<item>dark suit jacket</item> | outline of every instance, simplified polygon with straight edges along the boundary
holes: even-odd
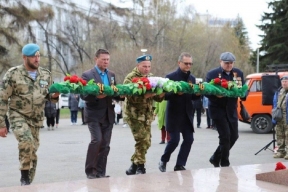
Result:
[[[104,97],[106,98],[100,99],[96,98],[96,96],[90,95],[81,95],[81,99],[85,100],[86,104],[84,111],[84,114],[85,122],[89,123],[90,122],[103,122],[107,117],[110,123],[114,123],[115,121],[115,117],[114,106],[112,105],[112,101],[113,97],[109,96]],[[82,74],[82,78],[88,82],[89,80],[94,79],[96,83],[103,83],[101,78],[96,69],[93,66],[93,68],[87,71],[86,71]],[[111,84],[111,77],[113,77],[114,79],[114,84],[116,85],[115,79],[115,74],[111,71],[108,70],[108,78],[110,86]]]
[[[191,101],[197,99],[201,96],[197,96],[194,94],[186,94],[180,95],[172,93],[166,93],[165,96],[165,100],[167,100],[167,105],[165,119],[166,117],[166,130],[170,132],[177,131],[181,131],[181,129],[191,129],[194,133],[193,120],[193,115],[192,113],[193,105]],[[167,75],[166,78],[169,78],[170,80],[177,81],[184,81],[189,82],[189,81],[195,84],[195,77],[190,74],[190,71],[189,73],[185,73],[180,70],[180,68],[177,69],[177,70]],[[186,122],[184,123],[181,122]]]
[[[211,118],[214,119],[221,119],[226,117],[226,113],[230,122],[234,122],[238,121],[237,110],[237,104],[238,98],[231,98],[225,97],[219,98],[213,95],[206,95],[209,99],[208,106]],[[213,79],[219,77],[219,74],[221,74],[221,78],[223,78],[229,81],[233,81],[233,73],[237,73],[237,77],[241,77],[242,81],[242,85],[244,85],[244,80],[243,73],[240,69],[236,68],[233,68],[229,75],[226,74],[221,67],[219,67],[209,71],[206,76],[206,82],[210,82]]]

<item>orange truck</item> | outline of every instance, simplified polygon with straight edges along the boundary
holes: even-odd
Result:
[[[246,82],[245,82],[248,86],[248,91],[249,91],[247,96],[246,101],[242,101],[243,104],[247,111],[251,117],[252,118],[246,121],[243,121],[240,114],[240,105],[238,101],[238,115],[239,121],[250,124],[252,129],[254,133],[262,134],[271,132],[272,128],[272,119],[271,117],[272,105],[263,105],[262,102],[262,76],[265,75],[275,75],[275,71],[274,73],[267,73],[263,72],[265,73],[258,73],[250,74],[246,76]],[[285,75],[288,75],[288,72],[280,72],[276,73],[278,74],[280,78]]]

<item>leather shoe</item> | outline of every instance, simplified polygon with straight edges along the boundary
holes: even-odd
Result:
[[[20,183],[21,181],[21,186],[30,185],[30,183],[29,179],[27,179],[21,178]]]
[[[136,164],[132,163],[132,164],[128,169],[127,171],[126,169],[126,174],[129,175],[135,175],[136,174],[137,166]]]
[[[89,179],[96,179],[97,178],[95,174],[88,174],[87,177]]]
[[[214,156],[212,156],[209,160],[210,163],[214,165],[214,167],[220,167],[220,164],[219,166],[220,162],[214,159]]]
[[[166,166],[167,162],[160,161],[159,164],[159,166],[158,167],[161,172],[166,172]]]
[[[158,144],[165,144],[165,141],[162,141]]]
[[[111,176],[107,175],[96,175],[96,178],[109,178]]]
[[[184,166],[181,165],[177,165],[174,167],[174,171],[179,171],[186,170]]]

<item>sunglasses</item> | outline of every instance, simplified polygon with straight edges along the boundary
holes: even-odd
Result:
[[[194,63],[183,62],[181,62],[187,66],[189,65],[192,66],[193,64]]]

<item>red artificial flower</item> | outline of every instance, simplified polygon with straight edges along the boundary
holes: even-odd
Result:
[[[151,90],[152,86],[148,83],[145,84],[146,90]]]
[[[145,83],[149,83],[149,82],[148,78],[144,77],[140,78],[141,81],[145,84]]]
[[[139,80],[140,79],[135,77],[132,79],[132,83],[137,83]]]
[[[227,82],[227,80],[226,79],[222,79],[221,82]]]
[[[70,80],[70,76],[65,76],[64,79],[64,81]]]
[[[70,77],[70,83],[78,83],[78,77],[75,75],[74,75]]]
[[[214,81],[215,84],[220,84],[221,83],[221,79],[219,78],[215,78]]]
[[[280,162],[277,162],[276,165],[275,171],[279,170],[283,170],[286,169],[286,166]]]
[[[221,81],[221,86],[225,88],[228,88],[228,82],[226,81],[222,82]]]
[[[142,89],[144,87],[140,84],[139,83],[138,88]]]
[[[87,84],[86,80],[84,80],[81,78],[79,78],[79,81],[83,84],[81,85],[86,86]]]

